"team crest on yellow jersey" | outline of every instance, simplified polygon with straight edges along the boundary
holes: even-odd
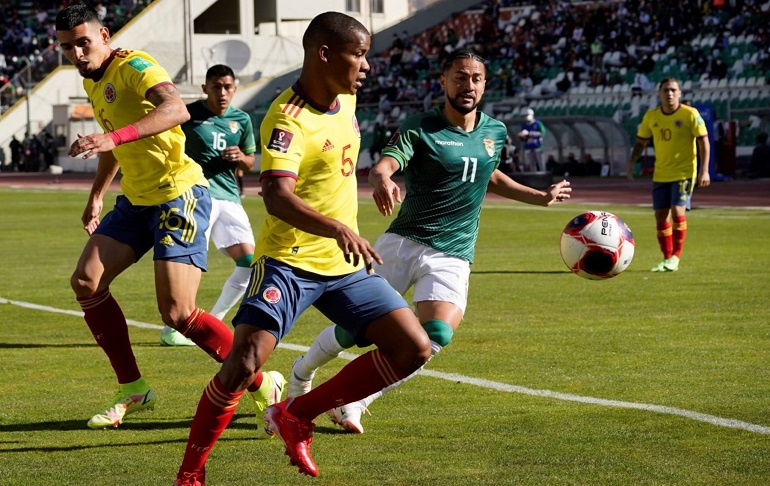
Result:
[[[115,101],[116,97],[116,90],[114,86],[110,83],[107,83],[104,88],[103,93],[104,98],[107,103],[111,103]]]
[[[238,122],[234,121],[230,121],[229,124],[229,128],[231,132],[231,133],[235,134],[237,133],[239,129],[239,125]]]
[[[354,113],[352,120],[353,126],[356,132],[360,139],[361,135],[360,132],[360,128],[356,117]]]
[[[486,138],[483,140],[486,151],[490,157],[494,156],[495,150],[495,141],[491,139],[486,139]]]

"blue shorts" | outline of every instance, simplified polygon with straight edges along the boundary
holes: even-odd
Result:
[[[692,179],[685,179],[680,181],[668,182],[653,182],[652,196],[653,202],[653,209],[667,209],[676,206],[686,205],[693,191],[694,184]]]
[[[207,188],[195,185],[176,199],[154,206],[134,206],[125,195],[118,196],[114,207],[104,218],[96,228],[95,234],[105,235],[131,246],[136,253],[137,261],[152,248],[154,248],[154,260],[164,260],[191,264],[205,271],[207,262],[207,242],[205,233],[208,228],[211,209],[211,199]]]
[[[248,288],[238,311],[233,320],[234,326],[244,323],[263,329],[274,335],[279,342],[292,328],[299,317],[310,305],[314,306],[332,322],[343,328],[353,336],[358,346],[370,346],[364,336],[368,325],[374,320],[388,313],[401,308],[408,308],[406,301],[381,277],[375,274],[367,274],[364,269],[348,275],[331,277],[318,275],[298,269],[271,258],[263,257],[254,263]]]

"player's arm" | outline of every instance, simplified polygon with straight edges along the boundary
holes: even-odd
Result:
[[[698,181],[698,185],[701,187],[706,187],[710,185],[709,163],[710,159],[710,144],[707,136],[703,136],[696,139],[701,166]]]
[[[395,206],[395,202],[401,202],[400,188],[391,178],[393,174],[400,170],[400,164],[398,160],[391,156],[386,155],[381,157],[368,174],[368,181],[373,189],[373,197],[378,208],[382,215],[388,216],[393,213]]]
[[[83,153],[83,160],[93,155],[113,150],[117,146],[161,133],[185,122],[191,117],[175,86],[168,82],[150,90],[147,98],[155,107],[139,120],[124,127],[114,129],[112,132],[103,134],[97,133],[78,138],[70,148],[69,155],[74,156]]]
[[[639,158],[642,154],[647,145],[648,141],[646,139],[638,138],[637,139],[627,163],[627,171],[626,175],[629,180],[633,180],[633,168],[635,163]]]
[[[87,203],[81,218],[85,230],[90,236],[98,225],[101,212],[103,208],[103,198],[115,176],[119,168],[119,164],[113,153],[111,151],[101,153],[97,167],[96,173],[89,196]]]
[[[367,240],[357,234],[350,228],[336,219],[330,218],[318,212],[294,193],[296,184],[295,178],[289,177],[276,177],[272,176],[261,178],[261,191],[267,213],[304,232],[323,237],[335,239],[343,252],[346,261],[350,263],[352,258],[353,265],[357,266],[362,257],[370,273],[373,260],[382,265],[382,258],[376,253]]]
[[[506,198],[533,205],[548,206],[557,201],[563,201],[570,198],[571,189],[569,181],[564,180],[552,185],[545,191],[541,191],[522,184],[518,183],[497,169],[492,174],[488,186],[488,191]]]

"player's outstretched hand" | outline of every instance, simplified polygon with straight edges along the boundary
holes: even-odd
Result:
[[[546,206],[550,206],[554,202],[559,202],[564,201],[570,198],[572,190],[570,186],[570,182],[566,180],[563,180],[559,182],[550,186],[546,192],[550,198],[546,205]]]
[[[357,267],[362,259],[366,267],[367,273],[373,273],[373,263],[376,262],[381,265],[383,262],[379,254],[374,250],[366,239],[357,234],[347,226],[341,225],[335,237],[338,245],[343,252],[345,261]]]
[[[68,152],[71,157],[75,157],[81,154],[83,159],[87,159],[90,157],[99,153],[111,151],[115,148],[115,144],[109,134],[104,134],[95,133],[85,136],[77,133],[77,140],[73,142]]]
[[[396,202],[400,203],[402,200],[400,192],[400,187],[393,180],[388,177],[385,177],[380,179],[374,187],[373,193],[372,195],[379,211],[384,216],[389,216],[393,214]]]

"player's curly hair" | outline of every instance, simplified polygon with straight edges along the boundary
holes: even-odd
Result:
[[[70,5],[59,11],[56,17],[55,26],[57,31],[66,31],[71,30],[77,26],[86,23],[95,22],[100,25],[103,25],[99,19],[96,10],[91,6],[81,3]]]
[[[342,13],[330,11],[317,15],[309,24],[303,36],[302,43],[304,49],[314,48],[323,44],[329,45],[331,47],[337,47],[350,42],[354,39],[355,34],[362,33],[369,36],[370,34],[366,27],[354,18]]]

